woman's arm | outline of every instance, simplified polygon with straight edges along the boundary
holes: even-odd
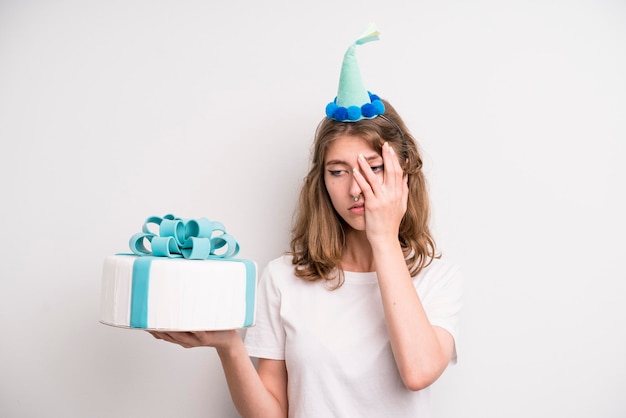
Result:
[[[174,343],[186,348],[205,346],[215,347],[221,362],[232,399],[237,411],[245,418],[260,418],[287,417],[288,406],[287,397],[287,375],[285,362],[280,360],[259,359],[257,369],[248,355],[240,335],[234,331],[173,332],[149,332],[156,338]]]
[[[430,385],[438,378],[448,365],[454,349],[454,339],[446,330],[431,325],[412,281],[398,237],[399,226],[407,207],[408,191],[407,178],[403,174],[396,154],[389,145],[383,145],[384,176],[382,182],[373,172],[364,160],[359,159],[361,173],[355,169],[355,178],[364,194],[366,213],[366,232],[372,251],[380,289],[387,328],[394,357],[400,374],[406,387],[411,390],[419,390]]]
[[[454,340],[450,333],[442,328],[431,325],[413,283],[407,268],[403,253],[396,239],[395,241],[396,249],[393,242],[375,244],[374,254],[375,261],[387,327],[394,356],[400,374],[406,387],[411,390],[420,390],[430,385],[443,373],[450,361],[454,348]]]

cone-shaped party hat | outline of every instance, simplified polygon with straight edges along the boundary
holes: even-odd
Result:
[[[362,119],[370,119],[384,113],[384,105],[378,96],[372,94],[365,88],[356,57],[356,46],[380,39],[379,38],[379,32],[375,24],[371,24],[348,49],[345,53],[342,65],[337,96],[334,101],[328,104],[326,108],[326,116],[332,119],[343,122],[355,122]]]

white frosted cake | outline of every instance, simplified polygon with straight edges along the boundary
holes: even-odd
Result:
[[[150,217],[144,225],[144,232],[131,237],[130,246],[133,254],[112,255],[105,258],[102,279],[100,323],[120,327],[153,330],[190,331],[235,329],[254,326],[257,278],[257,267],[254,261],[233,258],[240,248],[230,236],[226,235],[221,224],[204,219],[187,221],[168,215],[162,218]],[[150,223],[160,225],[160,235],[150,232],[148,227]],[[214,249],[231,245],[231,249],[219,256]],[[168,229],[176,231],[168,237]],[[145,242],[151,243],[150,250],[145,246]]]

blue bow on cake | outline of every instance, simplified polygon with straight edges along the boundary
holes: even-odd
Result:
[[[227,234],[223,224],[216,221],[211,221],[206,218],[190,219],[178,218],[171,214],[161,217],[151,216],[144,222],[141,233],[136,233],[130,238],[129,245],[133,253],[140,256],[149,255],[173,258],[182,257],[186,259],[197,259],[227,258],[234,257],[239,251],[239,245],[232,235]],[[153,232],[149,229],[150,224],[158,225],[158,233]],[[151,245],[149,250],[146,245],[146,240]]]

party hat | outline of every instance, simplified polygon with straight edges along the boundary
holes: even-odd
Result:
[[[384,105],[378,96],[372,94],[366,89],[362,79],[361,74],[356,57],[356,47],[372,41],[379,40],[379,32],[375,24],[371,24],[348,49],[345,53],[342,65],[337,96],[334,100],[326,106],[326,115],[330,118],[342,122],[354,122],[363,119],[370,119],[384,113]]]

